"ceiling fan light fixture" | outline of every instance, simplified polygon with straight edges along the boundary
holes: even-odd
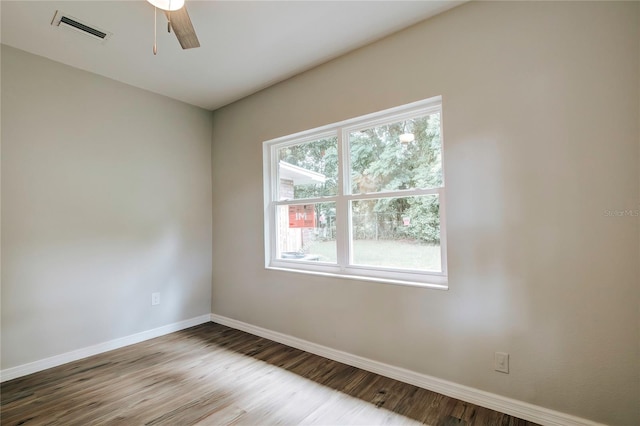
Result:
[[[173,11],[181,9],[185,5],[185,0],[146,0],[155,7],[167,11]]]

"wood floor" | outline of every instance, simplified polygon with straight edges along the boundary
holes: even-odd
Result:
[[[209,323],[6,382],[1,385],[1,402],[0,419],[2,425],[231,425],[310,424],[323,425],[426,424],[439,426],[468,425],[534,425],[525,421],[428,391],[217,324]]]

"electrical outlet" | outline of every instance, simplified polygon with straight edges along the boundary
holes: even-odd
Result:
[[[156,292],[157,293],[152,293],[151,298],[151,304],[154,305],[159,305],[160,303],[160,293]]]
[[[509,354],[502,352],[495,352],[494,359],[494,367],[495,371],[506,373],[509,374]]]

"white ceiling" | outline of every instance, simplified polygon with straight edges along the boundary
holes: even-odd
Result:
[[[114,1],[7,1],[0,2],[1,24],[1,43],[207,109],[214,109],[232,102],[292,76],[462,3],[464,1],[205,1],[187,0],[187,7],[202,47],[182,51],[174,35],[166,33],[166,18],[158,13],[158,55],[152,53],[154,8],[144,0]],[[71,30],[49,25],[57,9],[81,21],[112,33],[111,38],[103,44]]]

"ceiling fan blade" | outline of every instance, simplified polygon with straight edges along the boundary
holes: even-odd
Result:
[[[183,49],[187,49],[200,47],[200,44],[185,5],[185,6],[178,10],[170,12],[165,11],[165,14],[171,23],[171,27],[176,35],[179,42]]]

